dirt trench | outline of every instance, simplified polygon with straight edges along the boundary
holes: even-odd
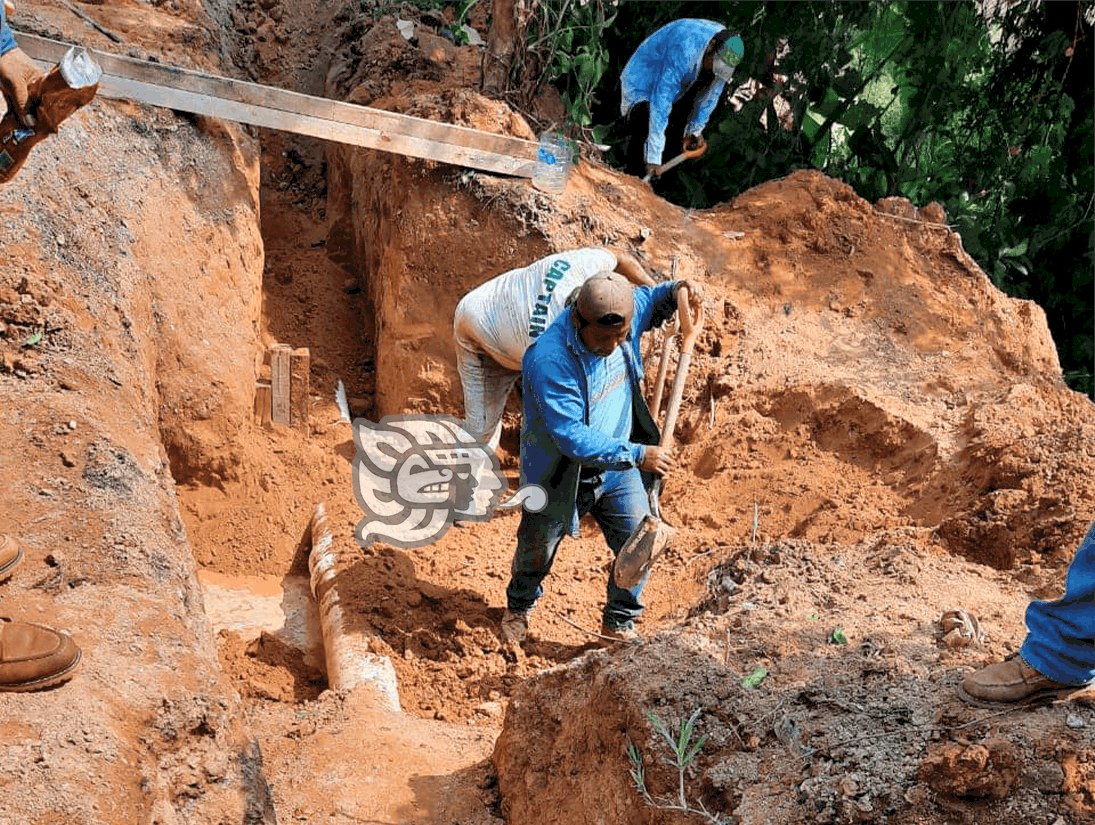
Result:
[[[3,524],[21,524],[29,558],[4,595],[23,615],[71,628],[88,654],[83,674],[63,689],[15,697],[4,740],[20,792],[0,805],[0,821],[546,823],[703,821],[666,808],[677,780],[647,713],[671,726],[695,713],[706,745],[686,776],[686,800],[742,822],[1083,822],[1095,803],[1092,709],[1079,701],[1003,718],[958,704],[952,687],[962,673],[1007,652],[1020,639],[1026,599],[1052,596],[1095,503],[1090,477],[1095,411],[1064,386],[1040,308],[995,291],[936,210],[899,201],[867,204],[841,183],[807,172],[769,183],[709,213],[685,214],[634,181],[585,158],[563,198],[466,171],[98,100],[23,173],[33,185],[0,193],[9,240],[2,292],[5,470],[18,481],[0,500]],[[414,551],[357,547],[351,534],[360,516],[348,478],[353,446],[333,399],[340,379],[359,412],[460,412],[448,327],[456,299],[481,280],[558,248],[604,244],[632,249],[658,278],[674,268],[707,282],[710,324],[697,352],[679,430],[685,459],[666,484],[665,508],[682,529],[648,588],[643,645],[607,650],[581,628],[596,628],[609,554],[592,526],[562,552],[521,653],[504,651],[496,635],[517,518],[507,514]],[[259,81],[528,137],[527,123],[474,91],[477,54],[466,47],[436,57],[399,35],[392,18],[304,1],[211,7],[215,23],[193,8],[159,8],[147,33],[127,26],[141,3],[94,8],[149,54],[228,66],[179,48],[200,35]],[[312,507],[324,500],[360,624],[397,671],[402,714],[379,713],[367,694],[326,692],[320,662],[279,633],[216,632],[201,609],[200,577],[258,578],[283,588],[305,573]],[[278,341],[311,349],[312,413],[308,432],[256,427],[250,403],[265,346]],[[954,606],[978,616],[987,638],[944,642],[940,616]],[[515,483],[516,417],[510,411],[502,466]],[[42,6],[42,21],[88,40],[59,9]],[[649,801],[634,786],[629,745],[644,765]],[[21,346],[41,323],[47,347]],[[741,684],[761,667],[767,672],[756,689]]]

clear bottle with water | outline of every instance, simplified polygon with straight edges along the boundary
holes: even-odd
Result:
[[[553,194],[560,194],[565,191],[572,164],[572,147],[565,137],[553,131],[548,131],[541,136],[537,157],[533,172],[532,183],[539,190]]]

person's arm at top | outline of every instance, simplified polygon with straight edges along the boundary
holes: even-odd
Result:
[[[723,91],[727,85],[725,81],[720,78],[716,77],[714,81],[696,102],[688,125],[685,130],[685,136],[695,135],[700,137],[718,103]]]
[[[674,97],[680,86],[680,78],[671,61],[666,61],[659,66],[659,74],[652,89],[649,104],[648,132],[644,150],[647,167],[656,167],[662,164],[665,145],[665,134],[674,101]]]
[[[653,286],[657,283],[645,270],[636,258],[628,253],[620,251],[612,251],[618,261],[614,271],[623,275],[632,284],[638,286]]]

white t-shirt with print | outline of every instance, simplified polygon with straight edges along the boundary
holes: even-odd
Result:
[[[476,346],[508,370],[519,371],[526,348],[560,315],[571,292],[598,272],[616,269],[617,257],[605,249],[583,248],[555,254],[541,259],[526,267],[511,270],[490,280],[468,293],[458,304],[456,327],[458,337],[471,338]]]

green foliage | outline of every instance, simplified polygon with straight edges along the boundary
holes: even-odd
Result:
[[[531,67],[537,74],[536,84],[547,82],[555,86],[561,94],[567,113],[567,123],[558,125],[598,142],[603,139],[605,128],[594,128],[592,110],[609,62],[605,41],[605,33],[615,21],[617,0],[540,0],[529,23],[526,51],[514,64],[515,76],[521,77]]]
[[[742,686],[748,689],[753,689],[759,686],[769,673],[766,668],[759,666],[742,679]]]
[[[1013,296],[1037,301],[1045,310],[1069,384],[1095,398],[1093,297],[1095,288],[1095,115],[1091,0],[1003,3],[993,20],[984,20],[974,2],[788,3],[770,1],[754,3],[624,3],[605,41],[610,57],[605,76],[615,80],[633,51],[648,34],[676,18],[692,16],[717,20],[743,35],[747,53],[734,78],[759,80],[771,93],[754,96],[737,112],[724,100],[704,130],[710,147],[701,161],[684,164],[656,183],[656,191],[679,204],[702,209],[723,202],[752,187],[800,168],[817,168],[852,185],[867,200],[902,195],[920,207],[934,200],[942,204],[968,251],[1001,289]],[[602,84],[602,99],[592,110],[594,122],[610,124],[614,145],[608,160],[622,165],[626,134],[618,111],[619,99]],[[777,94],[791,106],[792,129],[779,128],[772,97]],[[784,41],[789,46],[773,72],[766,63]]]
[[[645,716],[655,731],[667,745],[673,757],[668,762],[678,771],[678,784],[676,799],[656,800],[647,788],[644,763],[641,751],[629,741],[626,751],[630,764],[629,774],[645,802],[653,808],[696,814],[712,825],[733,825],[734,817],[723,817],[709,812],[701,803],[690,803],[686,794],[685,772],[700,752],[707,738],[703,734],[693,741],[696,731],[696,724],[701,711],[696,708],[687,720],[681,720],[675,733],[671,731],[659,717],[649,711]]]
[[[657,716],[651,713],[647,713],[647,718],[654,729],[668,744],[674,756],[674,764],[679,770],[683,770],[695,757],[703,746],[706,736],[701,736],[693,744],[692,739],[695,732],[695,724],[701,711],[697,708],[687,720],[682,720],[676,735],[671,734],[668,729]]]

